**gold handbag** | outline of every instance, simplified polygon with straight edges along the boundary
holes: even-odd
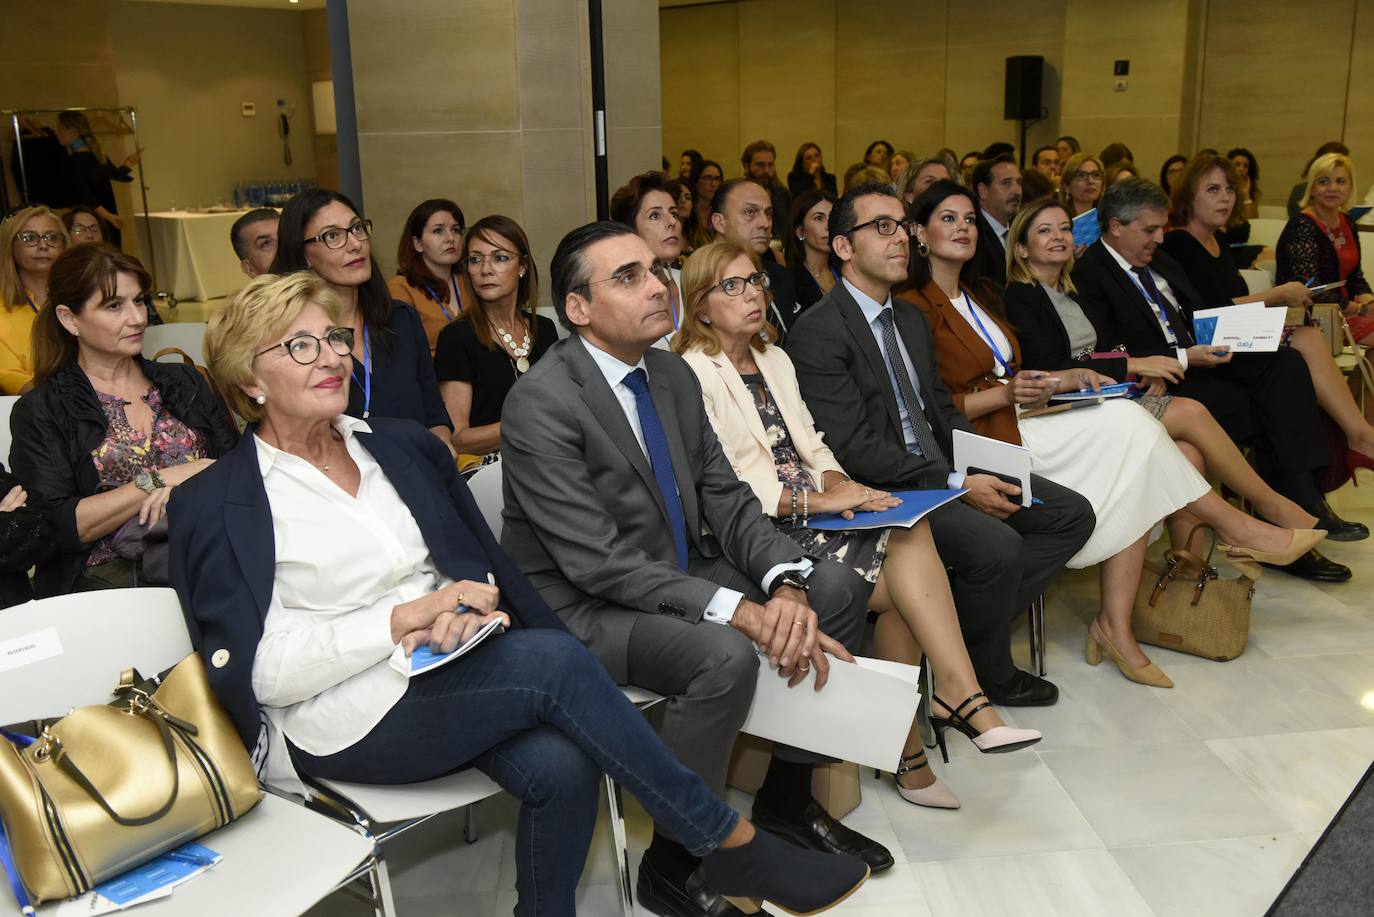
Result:
[[[1207,525],[1198,525],[1190,532],[1185,549],[1165,552],[1163,570],[1147,562],[1139,585],[1133,612],[1133,633],[1137,641],[1219,661],[1225,661],[1240,656],[1248,640],[1252,600],[1255,590],[1254,580],[1243,574],[1235,579],[1220,579],[1210,560],[1216,544],[1215,532],[1205,559],[1192,551],[1194,539]]]
[[[261,792],[248,755],[236,730],[211,691],[201,656],[193,653],[167,672],[160,682],[141,679],[135,670],[126,670],[111,705],[76,708],[60,719],[32,723],[36,739],[20,748],[15,734],[0,743],[0,815],[22,884],[35,904],[82,894],[93,886],[237,819],[260,801]]]

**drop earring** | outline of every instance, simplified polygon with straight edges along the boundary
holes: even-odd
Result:
[[[928,257],[930,253],[930,249],[927,243],[923,241],[917,240],[917,252],[923,257]]]

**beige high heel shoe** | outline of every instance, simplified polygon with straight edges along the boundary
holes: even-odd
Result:
[[[1102,631],[1095,618],[1090,624],[1086,633],[1085,654],[1088,665],[1099,666],[1104,650],[1125,677],[1134,682],[1150,686],[1165,688],[1173,688],[1173,683],[1159,667],[1151,662],[1142,667],[1131,666],[1121,655]]]
[[[1277,566],[1285,566],[1292,563],[1311,550],[1326,537],[1327,531],[1323,529],[1293,529],[1291,542],[1288,548],[1280,552],[1267,552],[1256,549],[1218,543],[1217,548],[1224,551],[1234,566],[1256,579],[1261,572],[1258,567],[1257,563],[1265,563]]]
[[[930,767],[923,750],[913,755],[902,756],[894,778],[899,794],[910,803],[925,807],[945,809],[957,809],[961,807],[959,799],[936,774],[931,785],[915,789],[904,787],[899,778],[903,775]]]

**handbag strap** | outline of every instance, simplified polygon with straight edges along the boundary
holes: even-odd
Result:
[[[145,816],[133,817],[124,816],[115,811],[93,783],[86,776],[56,739],[49,737],[56,747],[52,754],[55,765],[61,770],[99,804],[106,814],[119,824],[130,827],[142,826],[153,823],[170,811],[176,801],[179,788],[179,775],[170,727],[160,712],[150,709],[130,710],[152,721],[158,729],[172,774],[172,785],[168,799],[155,811]]]

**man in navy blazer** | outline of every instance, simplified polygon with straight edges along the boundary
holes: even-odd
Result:
[[[234,449],[207,469],[174,490],[168,509],[171,583],[180,597],[193,645],[205,658],[211,686],[227,709],[246,746],[251,750],[258,744],[261,723],[251,679],[255,654],[274,587],[276,558],[272,518],[251,426]],[[566,628],[492,537],[468,488],[456,471],[450,454],[429,431],[410,421],[373,417],[367,421],[373,432],[357,434],[414,516],[439,571],[454,580],[486,581],[490,572],[502,594],[502,610],[508,612],[514,626]]]

